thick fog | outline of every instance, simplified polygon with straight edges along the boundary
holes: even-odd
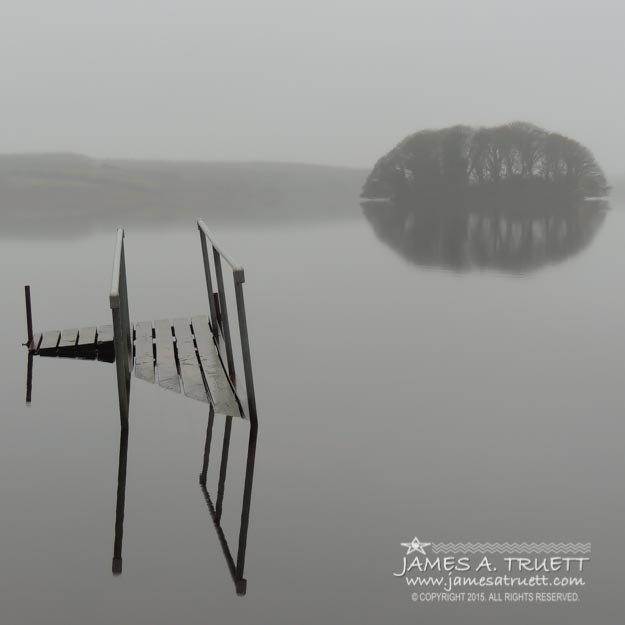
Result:
[[[299,161],[367,167],[405,135],[417,129],[462,123],[481,125],[523,119],[570,136],[589,146],[608,173],[622,172],[620,144],[625,144],[625,88],[621,79],[624,51],[625,5],[615,0],[530,0],[515,2],[500,0],[449,1],[275,0],[228,2],[149,0],[3,0],[0,15],[0,60],[2,76],[1,152],[70,151],[103,157]]]

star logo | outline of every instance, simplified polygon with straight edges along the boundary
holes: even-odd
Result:
[[[418,552],[424,555],[427,555],[424,549],[432,544],[419,541],[420,540],[416,537],[409,543],[401,543],[401,547],[402,546],[407,548],[407,556],[415,552]]]

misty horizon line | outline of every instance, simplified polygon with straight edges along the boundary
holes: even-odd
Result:
[[[22,151],[0,152],[0,159],[35,157],[70,157],[98,162],[108,162],[112,161],[134,163],[177,164],[253,165],[302,166],[310,167],[329,168],[356,171],[370,171],[374,167],[375,161],[370,165],[350,165],[325,162],[298,160],[289,160],[254,158],[225,159],[193,157],[139,156],[99,156],[84,152],[68,150],[43,150],[41,151]],[[608,178],[614,177],[618,178],[625,177],[625,168],[618,170],[605,170]]]

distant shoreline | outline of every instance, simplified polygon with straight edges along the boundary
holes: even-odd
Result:
[[[0,231],[4,234],[33,234],[35,230],[42,232],[69,230],[80,231],[134,224],[146,227],[193,220],[201,215],[212,223],[235,222],[266,223],[357,218],[361,216],[359,198],[368,170],[309,164],[265,162],[221,162],[97,159],[77,154],[21,154],[17,155],[0,155]]]

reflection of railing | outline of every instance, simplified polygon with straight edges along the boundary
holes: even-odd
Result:
[[[129,317],[127,286],[124,247],[124,229],[118,229],[114,259],[111,290],[109,298],[113,321],[114,343],[118,385],[118,392],[122,427],[128,427],[128,417],[130,374],[132,359],[132,332]]]
[[[210,324],[213,337],[222,357],[221,341],[225,349],[228,374],[236,390],[236,380],[234,359],[222,266],[222,259],[232,268],[237,311],[239,326],[241,350],[248,407],[248,415],[252,420],[256,420],[256,405],[248,334],[243,289],[243,284],[245,280],[244,269],[223,252],[203,220],[199,219],[197,224],[200,234],[210,313]],[[213,288],[210,257],[208,251],[209,242],[212,249],[214,268],[218,291],[216,297]]]
[[[226,417],[220,463],[216,503],[214,504],[206,486],[214,421],[214,411],[211,405],[209,414],[202,469],[199,480],[203,495],[216,531],[230,574],[234,582],[237,595],[246,595],[247,581],[244,576],[245,558],[246,553],[254,469],[258,426],[256,419],[251,419],[250,424],[243,496],[240,521],[237,551],[235,561],[221,524],[222,513],[232,425],[232,417]]]
[[[120,575],[122,572],[122,552],[123,534],[125,503],[126,481],[128,446],[128,428],[121,428],[120,435],[120,441],[118,467],[117,495],[116,506],[114,553],[112,563],[112,571],[114,575]]]

